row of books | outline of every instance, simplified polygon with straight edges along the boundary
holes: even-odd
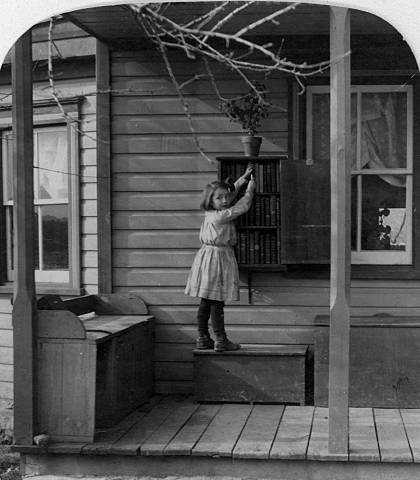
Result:
[[[277,231],[249,231],[238,231],[238,239],[236,247],[236,252],[238,264],[246,264],[263,265],[276,264],[280,262],[280,240]]]
[[[275,161],[269,161],[267,162],[255,164],[255,168],[254,173],[257,186],[256,187],[256,193],[274,193],[279,192],[279,163]],[[222,164],[222,170],[221,172],[222,180],[230,176],[236,181],[241,175],[243,175],[246,169],[246,164],[234,162],[226,162]]]
[[[275,226],[280,225],[280,199],[278,195],[271,195],[267,196],[257,196],[254,198],[252,207],[246,214],[242,215],[238,218],[238,226]]]

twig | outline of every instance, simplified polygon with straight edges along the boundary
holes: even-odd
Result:
[[[272,14],[265,17],[245,27],[234,34],[236,36],[240,36],[261,25],[267,22],[272,20],[277,17],[295,9],[299,4],[298,3],[294,3],[294,4],[277,11]]]

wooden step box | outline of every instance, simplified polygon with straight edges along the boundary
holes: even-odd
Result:
[[[244,347],[237,351],[215,352],[211,350],[194,350],[194,389],[196,400],[202,402],[280,403],[287,403],[304,405],[305,401],[307,385],[306,379],[307,373],[307,358],[308,346],[304,345],[268,345],[270,346]]]

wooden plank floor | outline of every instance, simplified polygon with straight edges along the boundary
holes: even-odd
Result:
[[[97,435],[97,441],[91,444],[53,444],[48,447],[50,453],[75,453],[101,455],[184,456],[221,457],[275,460],[301,460],[365,462],[420,463],[420,409],[401,410],[395,409],[350,408],[349,454],[332,457],[328,451],[328,409],[320,407],[248,404],[196,404],[191,397],[154,397],[150,403],[141,407],[114,427]]]

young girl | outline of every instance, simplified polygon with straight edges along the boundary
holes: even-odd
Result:
[[[200,230],[200,240],[202,245],[195,257],[188,279],[185,291],[187,295],[202,298],[197,314],[198,326],[198,338],[196,344],[197,349],[214,348],[215,351],[235,350],[239,349],[240,345],[229,341],[226,336],[224,324],[224,301],[229,300],[239,300],[239,274],[233,248],[236,243],[236,230],[233,221],[239,216],[247,212],[251,206],[253,196],[255,188],[255,181],[252,174],[253,169],[251,164],[242,177],[237,180],[234,185],[223,182],[216,181],[209,184],[205,187],[200,207],[205,211],[205,217]],[[245,194],[232,207],[231,205],[236,196],[239,188],[250,178]],[[210,317],[216,342],[210,338],[208,327]]]

